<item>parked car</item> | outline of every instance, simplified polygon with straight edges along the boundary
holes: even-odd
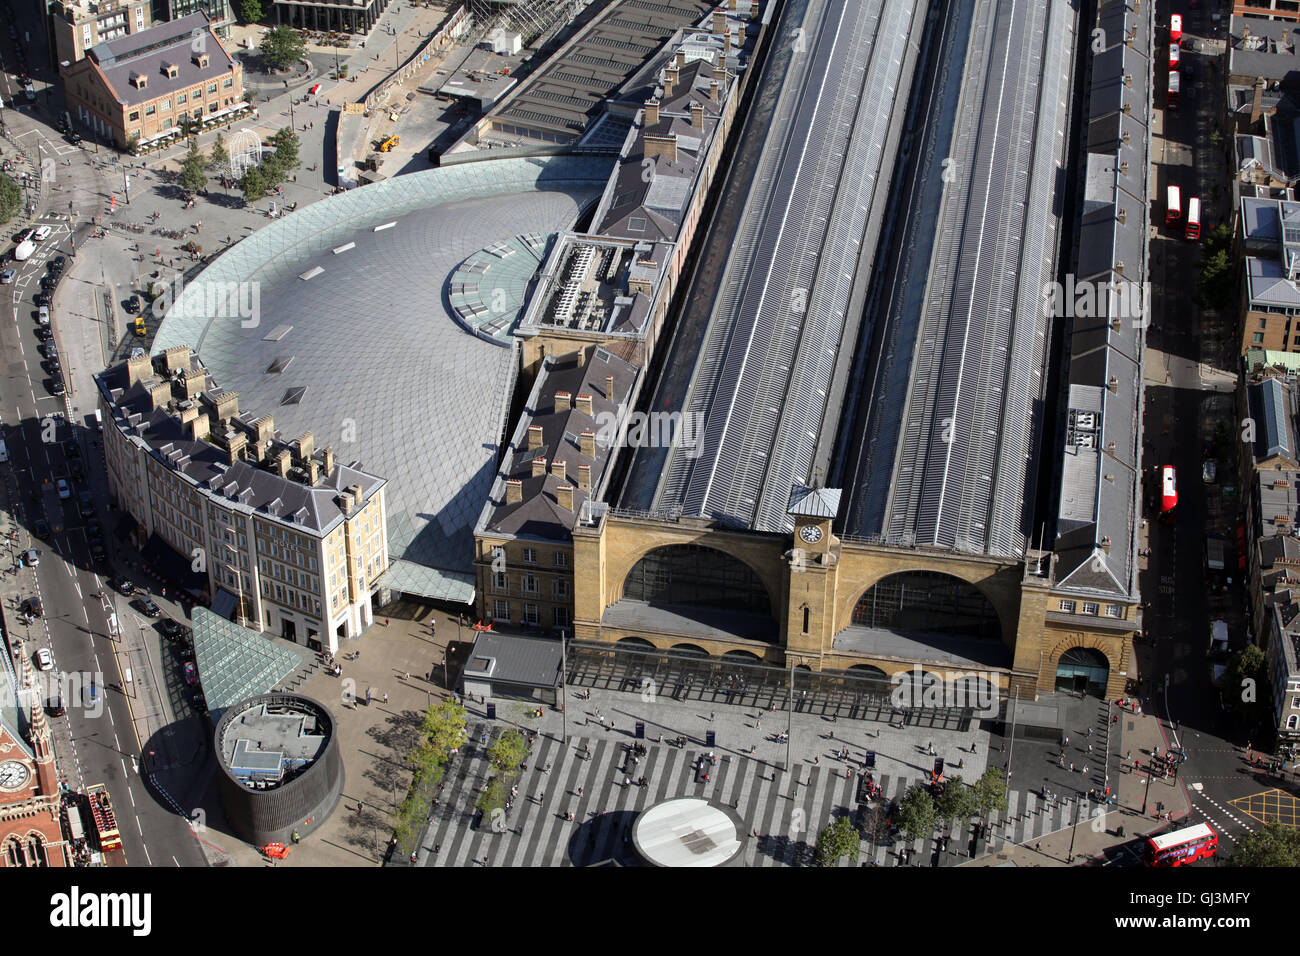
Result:
[[[39,242],[43,241],[48,238],[52,231],[51,226],[42,225],[35,230],[35,240]]]
[[[47,648],[39,648],[35,654],[35,662],[38,669],[42,671],[48,671],[53,669],[54,663],[51,653]]]
[[[12,269],[7,269],[0,273],[0,283],[9,284],[13,282],[16,276],[16,270]]]
[[[159,625],[160,629],[164,636],[171,640],[175,640],[179,639],[183,631],[183,627],[177,622],[170,618],[164,618]]]
[[[1208,483],[1214,483],[1216,479],[1216,465],[1214,461],[1207,460],[1203,462],[1202,475],[1203,482]]]
[[[147,616],[153,618],[161,615],[161,610],[157,604],[148,595],[143,595],[138,599],[137,604],[138,608]]]
[[[66,390],[64,381],[60,375],[56,375],[52,378],[51,385],[51,390],[54,395],[59,396],[64,395]]]
[[[29,617],[36,618],[43,616],[43,606],[40,597],[30,597],[24,601],[21,607],[22,612]]]
[[[84,469],[79,459],[73,459],[69,461],[69,468],[72,478],[77,481],[81,481],[84,477]]]
[[[71,498],[71,489],[67,480],[63,478],[59,478],[56,482],[57,493],[60,500],[67,500]]]
[[[51,301],[51,295],[47,292],[40,292],[35,295],[33,300],[35,305],[40,306],[45,306],[49,305]]]
[[[34,534],[41,539],[47,539],[50,535],[50,528],[47,522],[42,518],[38,518],[34,523]]]
[[[132,581],[124,576],[117,576],[110,583],[113,588],[123,595],[129,596],[135,593],[136,588]]]
[[[48,305],[40,305],[38,312],[38,321],[41,326],[48,326],[50,323],[50,311]]]
[[[40,554],[37,549],[28,549],[24,552],[22,562],[24,566],[33,568],[39,566]]]
[[[64,268],[66,264],[66,259],[64,255],[59,255],[52,259],[50,265],[53,270],[61,272]]]
[[[88,491],[82,491],[79,495],[79,511],[82,517],[91,517],[94,513],[94,499],[92,493]],[[69,464],[74,465],[80,470],[80,462],[75,460]]]

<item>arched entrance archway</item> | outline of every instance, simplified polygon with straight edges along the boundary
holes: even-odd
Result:
[[[851,623],[856,626],[911,632],[972,637],[997,640],[1001,638],[1001,625],[996,608],[977,586],[941,571],[902,571],[886,576],[865,591],[854,607]]]
[[[1055,690],[1089,694],[1099,697],[1105,697],[1110,664],[1106,656],[1095,648],[1073,647],[1062,654],[1057,666]]]
[[[678,644],[669,649],[669,654],[687,657],[709,657],[709,653],[704,649],[696,645],[688,644]]]
[[[651,641],[640,637],[630,636],[623,638],[616,642],[617,646],[627,648],[631,648],[653,650],[655,646]]]
[[[704,608],[753,614],[771,615],[771,601],[766,589],[756,573],[742,561],[725,552],[697,545],[670,545],[650,551],[634,565],[624,581],[623,597],[648,603],[688,608]]]
[[[735,663],[761,663],[762,659],[758,655],[748,651],[742,650],[729,650],[722,655],[724,660]]]

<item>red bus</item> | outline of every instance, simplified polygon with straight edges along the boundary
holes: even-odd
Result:
[[[1203,823],[1147,839],[1144,848],[1144,862],[1148,867],[1176,867],[1214,856],[1218,846],[1218,834],[1207,824]]]
[[[1198,197],[1189,198],[1188,213],[1185,228],[1185,239],[1195,241],[1199,240],[1201,225],[1201,204]]]
[[[1182,35],[1182,20],[1181,15],[1173,14],[1170,21],[1170,41],[1171,45],[1176,45],[1180,43]]]
[[[1176,44],[1171,44],[1169,51],[1169,67],[1171,71],[1178,69],[1180,64],[1180,47]]]
[[[1161,503],[1160,510],[1162,515],[1168,514],[1174,510],[1178,502],[1176,486],[1176,472],[1172,466],[1162,466],[1161,471]]]
[[[1180,81],[1180,73],[1177,71],[1170,71],[1168,75],[1168,84],[1167,107],[1170,110],[1177,111],[1179,103]]]
[[[1181,221],[1181,196],[1179,187],[1171,185],[1167,189],[1166,227]]]

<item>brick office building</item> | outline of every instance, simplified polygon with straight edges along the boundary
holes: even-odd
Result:
[[[180,136],[186,123],[206,128],[236,119],[250,109],[244,101],[241,65],[226,52],[203,14],[198,13],[93,47],[84,59],[63,70],[68,107],[75,118],[123,149],[134,141],[143,147]]]

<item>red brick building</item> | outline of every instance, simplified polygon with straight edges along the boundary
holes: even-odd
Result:
[[[31,672],[24,661],[23,676],[31,693],[21,695],[20,700],[29,705],[30,744],[22,739],[7,721],[0,721],[0,867],[70,866],[69,848],[62,832],[59,785],[48,723],[45,716],[43,696],[36,691]]]

